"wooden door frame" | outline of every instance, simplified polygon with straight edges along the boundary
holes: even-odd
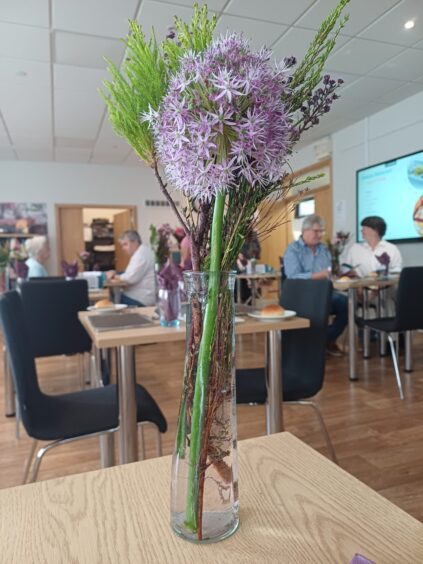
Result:
[[[61,257],[62,236],[61,235],[61,220],[60,211],[61,209],[78,208],[84,209],[85,208],[94,209],[98,208],[103,209],[127,209],[131,210],[134,224],[134,229],[137,230],[138,226],[137,209],[136,205],[123,204],[125,205],[115,204],[64,204],[55,204],[55,220],[56,242],[56,246],[57,264],[60,265]]]

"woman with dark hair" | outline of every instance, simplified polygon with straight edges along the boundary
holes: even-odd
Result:
[[[402,259],[398,246],[383,240],[387,227],[386,223],[383,218],[376,216],[368,216],[361,221],[363,243],[356,243],[349,247],[345,253],[344,262],[352,266],[357,276],[364,277],[383,269],[383,258],[381,262],[379,258],[386,254],[389,258],[389,273],[400,273],[402,266]]]

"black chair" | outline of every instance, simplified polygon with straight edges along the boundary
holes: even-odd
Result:
[[[118,428],[118,413],[117,386],[113,385],[58,395],[47,395],[41,391],[38,382],[36,368],[21,299],[17,291],[5,293],[0,299],[0,313],[23,424],[28,434],[34,441],[24,475],[24,483],[26,482],[38,440],[54,441],[38,450],[31,476],[31,483],[36,480],[40,464],[45,453],[56,446],[77,440],[115,432]],[[160,433],[167,431],[167,423],[159,407],[145,388],[137,384],[136,390],[137,402],[137,419],[139,423],[150,423],[155,425],[157,430],[157,451],[161,455],[161,444]]]
[[[400,374],[396,349],[395,344],[396,341],[398,346],[398,337],[400,333],[406,333],[423,328],[423,302],[420,297],[423,286],[423,267],[406,267],[401,271],[396,300],[396,315],[392,317],[386,317],[375,319],[366,319],[362,320],[363,325],[380,332],[386,333],[390,347],[393,364],[400,398],[404,399],[402,384]]]
[[[89,305],[88,282],[82,278],[77,280],[29,281],[22,284],[21,289],[22,302],[27,326],[30,337],[31,348],[34,357],[43,357],[89,353],[92,347],[92,343],[88,334],[78,319],[78,312],[86,310]]]
[[[308,318],[311,324],[310,328],[305,329],[282,332],[282,369],[283,401],[287,403],[293,403],[310,406],[315,410],[332,459],[336,462],[336,455],[318,405],[311,401],[306,401],[322,389],[324,381],[327,339],[327,327],[331,304],[332,285],[330,281],[324,280],[301,280],[285,279],[283,286],[282,296],[280,302],[284,308],[296,311],[298,316]],[[266,374],[264,367],[255,369],[244,369],[236,371],[236,385],[237,403],[260,404],[266,403],[267,399]]]
[[[44,277],[29,277],[28,280],[31,281],[62,281],[66,280],[65,276],[46,276]]]

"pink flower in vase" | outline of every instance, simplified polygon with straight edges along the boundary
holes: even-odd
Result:
[[[63,259],[61,263],[64,275],[68,278],[76,278],[78,273],[78,265],[77,261],[76,261],[69,263],[64,260]]]
[[[381,256],[376,256],[376,258],[379,262],[384,268],[384,274],[386,277],[389,273],[390,257],[387,252],[383,252]]]

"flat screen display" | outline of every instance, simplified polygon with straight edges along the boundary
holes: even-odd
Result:
[[[356,175],[357,197],[357,240],[362,241],[360,224],[363,218],[370,216],[380,216],[387,222],[387,231],[384,238],[394,242],[414,241],[418,240],[423,241],[423,151],[417,152],[359,170]]]

